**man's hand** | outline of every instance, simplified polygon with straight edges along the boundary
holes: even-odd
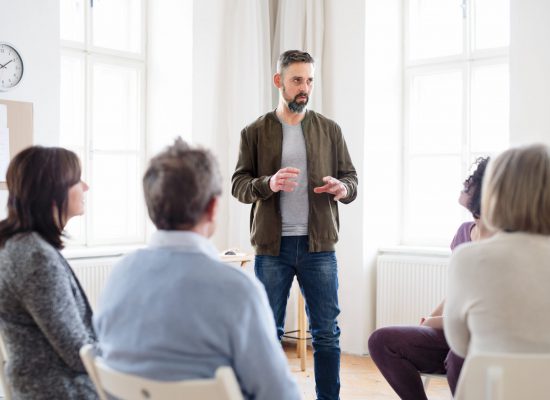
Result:
[[[329,193],[334,195],[334,201],[337,201],[343,198],[347,197],[348,193],[346,188],[344,184],[343,184],[337,179],[330,176],[327,176],[322,179],[326,184],[322,186],[313,189],[315,193]]]
[[[270,178],[269,183],[270,189],[274,192],[284,191],[285,192],[292,192],[296,188],[297,184],[296,180],[300,171],[299,169],[291,167],[287,167],[279,170]]]

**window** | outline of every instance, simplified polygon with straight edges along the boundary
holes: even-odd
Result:
[[[87,196],[86,217],[71,220],[67,227],[72,243],[86,246],[143,242],[145,238],[145,214],[141,191],[141,183],[145,154],[144,116],[145,112],[145,0],[62,0],[60,4],[61,60],[61,122],[60,145],[71,149],[79,155],[83,165],[83,179],[92,187]]]
[[[509,146],[508,115],[509,102],[508,83],[509,2],[503,0],[405,0],[404,109],[404,130],[403,244],[448,246],[459,223],[472,218],[457,202],[462,181],[467,177],[472,162],[479,156],[493,155]]]

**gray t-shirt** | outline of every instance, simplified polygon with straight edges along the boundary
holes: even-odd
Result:
[[[282,236],[297,236],[308,235],[308,217],[309,213],[307,157],[304,137],[301,124],[293,125],[282,123],[283,129],[283,138],[282,161],[281,168],[288,167],[294,167],[300,170],[297,180],[298,185],[293,192],[285,192],[281,191],[280,204],[282,219]]]

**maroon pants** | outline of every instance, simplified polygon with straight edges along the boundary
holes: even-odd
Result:
[[[451,391],[454,394],[464,359],[451,352],[442,330],[421,326],[398,326],[396,327],[384,327],[373,332],[368,343],[370,355],[385,378],[402,400],[422,400],[427,399],[419,372],[446,374]]]

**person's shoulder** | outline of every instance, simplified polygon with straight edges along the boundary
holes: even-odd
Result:
[[[212,276],[212,283],[217,286],[219,286],[219,290],[227,290],[238,295],[239,297],[243,297],[249,299],[257,296],[262,287],[259,281],[251,274],[242,269],[242,268],[225,263],[220,260],[215,260],[209,257],[208,266]]]
[[[60,277],[65,275],[66,271],[62,261],[62,257],[58,251],[38,233],[34,232],[28,232],[15,235],[7,241],[4,247],[2,257],[2,264],[11,270],[12,277],[18,281],[27,288],[35,283],[33,277],[39,274],[42,285],[47,282],[53,286],[57,285],[61,282]]]
[[[11,255],[21,259],[25,259],[31,257],[35,257],[39,255],[46,257],[57,257],[58,255],[54,247],[49,243],[39,234],[35,232],[27,232],[16,234],[5,243],[4,250]]]
[[[463,231],[467,231],[469,232],[476,223],[474,222],[476,221],[466,221],[461,224],[457,230],[457,232]]]
[[[518,251],[518,250],[505,241],[502,236],[497,234],[497,235],[477,241],[464,243],[457,247],[453,253],[451,259],[454,264],[460,264],[463,269],[469,268],[475,271],[481,266],[488,267],[497,261],[507,257],[505,253]]]
[[[162,261],[162,253],[158,252],[149,248],[142,248],[129,252],[118,259],[114,264],[109,279],[111,281],[116,281],[122,279],[126,274],[133,275],[136,271],[136,267],[144,266],[150,263],[150,259],[153,258],[157,264]]]
[[[333,120],[315,111],[311,110],[307,110],[304,120],[305,129],[308,129],[308,127],[312,127],[316,130],[316,134],[322,133],[331,139],[332,141],[339,142],[343,140],[343,136],[342,131],[339,125]]]
[[[333,120],[320,113],[313,110],[307,110],[306,115],[307,118],[313,121],[317,121],[326,125],[339,128],[339,125]]]
[[[271,111],[267,113],[260,116],[255,120],[246,126],[243,130],[244,131],[249,132],[253,132],[270,124],[279,123],[278,119],[274,111]]]
[[[450,245],[451,250],[454,251],[456,250],[458,246],[471,241],[471,233],[472,229],[475,225],[475,221],[468,221],[461,224],[457,230]]]

